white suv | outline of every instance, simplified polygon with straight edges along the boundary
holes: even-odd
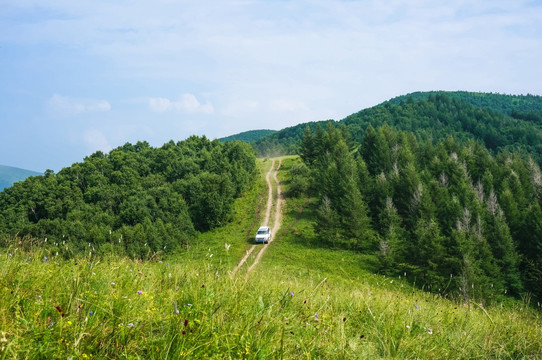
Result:
[[[271,231],[269,227],[267,226],[261,226],[258,230],[256,234],[255,239],[256,243],[262,243],[267,244],[269,241],[271,237]]]

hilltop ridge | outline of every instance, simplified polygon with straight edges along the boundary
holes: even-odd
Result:
[[[346,127],[356,141],[360,141],[369,124],[375,128],[386,124],[397,130],[413,132],[417,138],[440,141],[451,135],[462,141],[473,139],[482,143],[493,152],[516,149],[533,154],[538,163],[542,163],[542,97],[531,95],[508,95],[462,92],[419,92],[397,97],[370,108],[364,109],[350,115],[339,121],[331,120],[310,122],[283,129],[251,143],[260,157],[297,153],[304,130],[307,126],[314,132],[319,124],[323,127],[330,122],[337,125]]]

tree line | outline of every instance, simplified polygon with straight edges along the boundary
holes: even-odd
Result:
[[[265,137],[252,144],[259,156],[266,156],[270,154],[298,154],[305,127],[309,126],[314,133],[318,124],[325,128],[325,124],[331,122],[337,126],[346,125],[354,141],[361,142],[369,125],[376,128],[387,124],[397,130],[411,132],[421,141],[444,141],[450,134],[457,142],[464,142],[471,139],[481,142],[494,155],[503,150],[516,151],[532,154],[535,161],[542,165],[542,97],[482,94],[461,92],[455,93],[438,92],[434,93],[417,93],[378,105],[353,114],[338,122],[332,120],[303,124],[285,129]]]
[[[223,143],[217,140],[211,141],[204,137],[192,137],[176,143],[171,141],[158,148],[153,148],[146,142],[128,143],[107,153],[97,152],[55,174],[48,170],[44,176],[32,177],[0,192],[0,237],[5,246],[16,238],[37,239],[40,245],[46,242],[64,254],[90,250],[105,252],[118,251],[134,257],[140,257],[161,251],[167,252],[193,241],[198,231],[205,231],[222,225],[231,219],[233,202],[252,182],[256,173],[254,151],[248,144],[238,141]]]
[[[531,156],[506,150],[493,154],[480,142],[473,139],[460,141],[449,135],[442,141],[420,140],[412,132],[398,131],[387,125],[375,128],[369,124],[363,135],[361,141],[357,141],[344,124],[337,129],[331,122],[325,129],[319,125],[314,132],[307,126],[299,150],[302,162],[292,168],[291,194],[310,193],[318,199],[317,217],[314,227],[321,242],[329,246],[378,254],[380,273],[392,275],[408,275],[419,284],[444,294],[459,293],[465,298],[490,299],[493,295],[505,293],[515,295],[531,294],[542,300],[542,182],[540,166]]]

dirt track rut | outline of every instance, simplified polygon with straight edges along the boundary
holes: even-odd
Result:
[[[246,275],[248,275],[259,262],[268,246],[274,239],[280,228],[281,222],[281,218],[282,194],[280,184],[278,180],[277,173],[281,166],[282,160],[279,160],[275,170],[275,160],[273,160],[270,168],[266,176],[266,180],[268,188],[268,198],[265,217],[262,225],[269,224],[273,204],[275,203],[275,211],[273,225],[271,229],[272,236],[268,244],[263,244],[262,246],[254,244],[250,248],[233,271],[232,273],[236,274],[239,269],[248,261],[250,256],[258,246],[260,249],[252,263],[248,268]],[[275,199],[273,199],[273,188],[271,180],[272,173],[277,189]]]

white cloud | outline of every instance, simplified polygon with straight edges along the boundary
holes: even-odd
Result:
[[[72,98],[64,96],[55,93],[47,102],[47,107],[53,114],[61,116],[70,116],[88,112],[98,112],[111,111],[111,104],[105,100]]]
[[[280,112],[305,111],[309,111],[308,105],[302,101],[290,99],[277,99],[270,102],[269,106],[270,110]]]
[[[89,152],[94,152],[98,151],[109,152],[112,148],[107,139],[105,135],[101,132],[97,130],[91,129],[93,130],[88,130],[84,133],[83,140],[86,147]]]
[[[44,104],[28,104],[29,98],[38,99],[45,93],[70,94],[74,86],[82,86],[95,97],[115,101],[114,117],[104,113],[112,107],[107,100],[77,99],[56,94],[48,100],[47,109],[55,117],[39,135],[46,139],[61,130],[73,132],[82,145],[85,125],[90,123],[104,133],[86,138],[88,144],[118,144],[125,141],[152,140],[157,146],[171,138],[183,138],[195,132],[218,137],[253,128],[281,128],[302,122],[332,118],[337,119],[395,96],[418,90],[465,90],[541,94],[542,16],[540,1],[524,0],[453,0],[446,2],[427,0],[399,1],[306,0],[294,1],[233,0],[209,2],[195,0],[117,1],[21,0],[3,3],[0,25],[3,74],[0,88],[11,97],[0,96],[4,119],[13,118],[13,125],[29,122]],[[61,117],[75,116],[89,120],[73,122],[68,129]],[[161,116],[158,125],[149,114],[152,110]],[[29,135],[22,130],[18,142],[25,141]],[[28,114],[19,115],[22,106]]]
[[[149,106],[153,111],[157,112],[176,111],[188,113],[214,114],[214,109],[213,105],[207,102],[203,104],[192,94],[185,94],[181,95],[179,99],[175,101],[165,98],[149,98]]]
[[[156,112],[163,112],[168,110],[171,106],[171,102],[169,99],[165,98],[152,98],[150,99],[149,100],[149,105],[152,110]]]

